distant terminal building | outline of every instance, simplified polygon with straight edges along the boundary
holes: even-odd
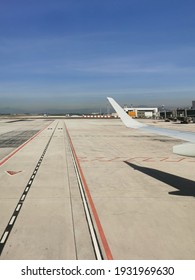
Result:
[[[180,121],[182,123],[187,123],[194,122],[195,124],[195,101],[192,101],[192,107],[190,108],[178,108],[171,111],[164,110],[160,112],[160,118],[168,121],[172,120],[173,121]]]
[[[176,118],[176,112],[173,111],[169,111],[165,110],[163,111],[162,111],[159,113],[160,119],[172,119]]]
[[[158,108],[140,108],[130,107],[130,108],[125,106],[124,109],[131,117],[136,118],[154,118],[158,117],[159,113],[158,112]]]

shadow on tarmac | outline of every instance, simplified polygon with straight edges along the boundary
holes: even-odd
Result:
[[[171,186],[177,189],[177,191],[175,191],[169,192],[170,195],[187,196],[194,196],[195,198],[195,182],[191,180],[181,177],[155,169],[144,167],[131,163],[127,161],[124,161],[125,163],[136,170],[137,170],[154,178]]]

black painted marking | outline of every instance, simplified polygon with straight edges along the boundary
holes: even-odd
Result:
[[[43,152],[41,156],[42,158],[42,159],[40,158],[26,186],[25,187],[25,188],[13,213],[2,235],[0,239],[0,255],[1,255],[5,245],[13,228],[14,225],[21,210],[24,202],[31,187],[38,169],[43,159],[43,154],[44,156],[46,152],[53,136],[57,127],[58,123],[57,124],[49,139],[48,143],[47,143]],[[34,178],[33,176],[34,174]]]
[[[0,144],[0,148],[15,148],[21,145],[37,133],[40,130],[28,130],[24,131],[13,131],[2,134],[1,135]]]
[[[29,121],[33,121],[29,119],[18,119],[16,120],[8,121],[5,123],[12,123],[16,122]]]

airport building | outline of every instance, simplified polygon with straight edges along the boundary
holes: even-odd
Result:
[[[158,108],[141,108],[129,107],[131,108],[127,107],[124,107],[124,109],[131,117],[136,118],[154,118],[158,117],[159,113],[158,112]]]

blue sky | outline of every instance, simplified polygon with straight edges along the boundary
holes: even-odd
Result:
[[[195,99],[195,2],[191,0],[72,0],[16,0],[0,0],[0,112],[13,111],[38,112],[45,111],[58,112],[90,109],[92,111],[100,107],[105,108],[107,104],[106,96],[112,96],[122,104],[147,105],[191,105],[191,101]]]

